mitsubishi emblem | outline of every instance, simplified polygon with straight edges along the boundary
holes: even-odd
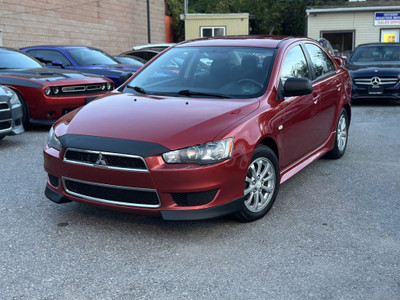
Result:
[[[96,161],[96,164],[99,165],[103,166],[107,166],[107,163],[105,159],[101,153],[99,153],[99,155]]]
[[[380,78],[378,77],[373,77],[371,80],[372,85],[376,86],[380,84],[381,82]]]

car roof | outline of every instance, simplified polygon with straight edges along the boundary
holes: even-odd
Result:
[[[31,46],[20,48],[23,49],[32,49],[49,48],[56,49],[56,48],[60,49],[64,49],[81,48],[87,48],[99,50],[98,48],[90,46],[86,46],[68,45],[34,45],[36,46]]]
[[[314,40],[306,38],[299,38],[287,36],[224,36],[226,37],[210,38],[202,38],[185,41],[178,44],[174,47],[199,46],[234,46],[241,47],[239,46],[248,47],[257,47],[274,48],[278,48],[282,43],[287,42],[292,42],[298,40],[306,40],[315,42]]]
[[[175,43],[159,43],[157,44],[148,44],[135,46],[131,49],[134,50],[151,49],[156,48],[156,50],[159,50],[167,48],[171,46],[175,45]]]

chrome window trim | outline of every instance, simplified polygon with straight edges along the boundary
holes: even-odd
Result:
[[[66,177],[62,177],[62,181],[63,187],[66,192],[67,193],[81,198],[99,202],[104,203],[117,205],[122,206],[138,207],[147,208],[157,208],[161,207],[161,202],[158,193],[156,189],[142,188],[135,188],[123,186],[119,186],[106,184],[97,183],[70,178]],[[135,191],[150,192],[154,192],[156,195],[158,200],[158,204],[154,205],[150,204],[140,204],[121,202],[93,197],[88,196],[73,192],[67,189],[66,185],[65,180],[76,181],[74,182],[82,183],[90,185],[101,186],[105,187],[122,189]]]
[[[148,167],[143,157],[135,155],[126,154],[110,152],[103,151],[89,150],[82,149],[76,148],[67,148],[64,153],[63,161],[70,163],[81,165],[96,167],[106,169],[110,169],[128,171],[145,172],[149,172]],[[105,155],[116,156],[123,157],[134,158],[142,160],[146,168],[146,169],[124,168],[111,166],[95,164],[88,163],[75,161],[67,159],[66,155],[69,150],[81,152],[86,153],[90,153],[100,155],[100,154]]]

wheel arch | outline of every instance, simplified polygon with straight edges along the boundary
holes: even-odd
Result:
[[[351,109],[350,104],[346,104],[342,107],[346,110],[348,116],[349,122],[349,126],[351,122]]]
[[[275,154],[279,162],[279,152],[278,147],[274,139],[270,137],[265,137],[258,143],[264,145],[270,148]]]

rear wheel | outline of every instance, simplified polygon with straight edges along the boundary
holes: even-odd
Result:
[[[345,152],[348,140],[349,119],[348,116],[347,112],[343,107],[339,117],[336,129],[336,134],[334,148],[325,155],[329,158],[336,159],[337,159],[341,158]]]
[[[242,208],[234,215],[240,222],[250,222],[258,219],[264,216],[271,208],[277,196],[280,183],[280,173],[278,160],[274,152],[268,147],[260,144],[255,150],[245,178],[244,193],[245,197]]]

